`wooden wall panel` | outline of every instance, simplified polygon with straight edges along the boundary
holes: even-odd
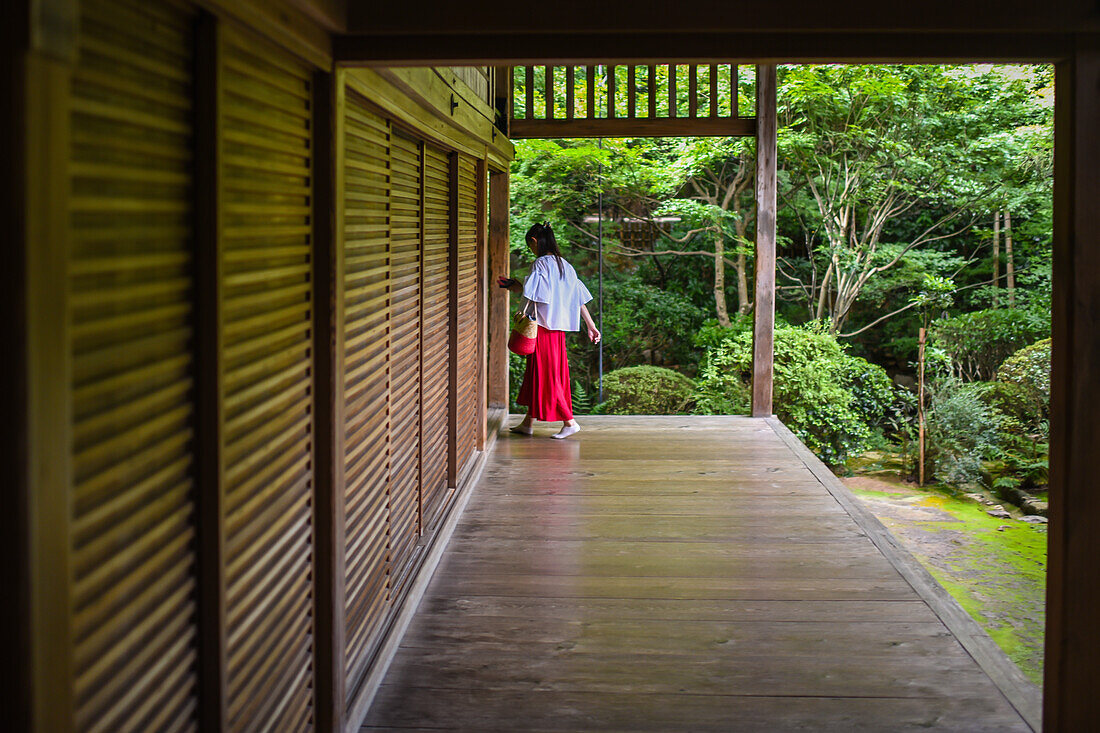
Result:
[[[450,350],[449,335],[450,304],[449,267],[449,228],[450,224],[449,171],[447,153],[430,145],[425,145],[424,166],[424,287],[421,337],[423,352],[423,420],[422,437],[423,463],[422,474],[423,520],[425,530],[432,527],[445,500],[447,491],[448,417],[450,398],[448,367]]]
[[[387,557],[389,537],[388,495],[390,474],[390,287],[391,267],[390,238],[390,183],[391,135],[388,122],[371,111],[362,97],[349,89],[346,94],[343,172],[344,194],[344,268],[343,396],[344,404],[343,455],[345,475],[345,586],[347,694],[350,698],[367,664],[387,609],[389,582]]]
[[[227,25],[221,56],[221,226],[222,452],[224,504],[228,722],[231,730],[301,730],[312,725],[312,486],[311,235],[311,69],[265,41]]]
[[[81,2],[79,54],[73,78],[71,102],[70,224],[72,248],[69,269],[72,378],[71,596],[73,730],[194,730],[197,702],[194,413],[192,211],[193,186],[192,59],[194,17],[173,6],[109,0]]]
[[[477,162],[469,156],[458,155],[457,269],[458,292],[457,297],[457,367],[459,376],[455,398],[457,411],[456,432],[457,467],[460,475],[476,449],[478,428],[479,380],[479,313],[478,306],[481,284],[478,274],[477,244],[478,240],[478,189]]]
[[[420,151],[418,141],[396,132],[391,139],[392,170],[390,201],[391,241],[391,430],[390,537],[391,559],[391,596],[398,593],[413,555],[419,535],[420,435],[420,376],[421,254]]]

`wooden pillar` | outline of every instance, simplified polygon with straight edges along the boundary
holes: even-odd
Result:
[[[1050,517],[1048,547],[1047,618],[1044,682],[1044,731],[1086,731],[1095,725],[1096,660],[1100,658],[1100,562],[1100,534],[1094,528],[1100,517],[1100,493],[1096,489],[1094,460],[1100,450],[1100,274],[1100,144],[1100,39],[1079,35],[1072,55],[1056,67],[1053,289],[1053,350],[1050,435]]]
[[[477,435],[476,446],[477,450],[484,450],[487,436],[487,397],[489,288],[491,283],[488,271],[489,256],[488,231],[488,169],[487,160],[483,158],[477,161],[475,174],[477,190],[476,200],[477,232],[477,313],[478,335],[477,403]]]
[[[22,201],[23,255],[25,299],[21,305],[26,350],[20,370],[25,376],[25,449],[24,518],[29,549],[26,572],[29,674],[24,683],[30,688],[29,711],[32,731],[71,730],[73,723],[73,654],[70,633],[70,507],[72,479],[71,444],[72,377],[68,292],[69,233],[70,88],[75,56],[75,39],[64,31],[75,31],[75,9],[64,2],[31,3],[30,47],[20,65],[3,73],[23,72],[24,98],[12,114],[20,109],[25,167],[16,179]]]
[[[315,633],[317,730],[338,732],[344,728],[345,700],[345,555],[343,403],[343,269],[342,222],[343,207],[336,204],[344,198],[340,176],[343,148],[344,71],[333,74],[318,71],[313,75],[314,139],[314,286],[315,452],[314,457],[316,550],[314,571],[316,604]]]
[[[777,131],[776,110],[776,65],[758,65],[756,91],[756,148],[757,154],[755,179],[756,197],[755,278],[752,393],[751,414],[755,417],[772,415],[774,336],[776,212],[776,164],[777,158],[776,135]]]
[[[497,286],[496,281],[497,276],[509,277],[510,273],[509,250],[509,171],[491,173],[489,177],[489,263],[488,267],[490,299],[488,319],[488,373],[487,386],[489,407],[508,407],[509,379],[507,341],[509,334],[509,291]]]

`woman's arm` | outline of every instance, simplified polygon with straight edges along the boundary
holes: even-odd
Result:
[[[585,322],[590,340],[595,344],[598,344],[601,338],[601,335],[594,322],[586,306],[582,304],[580,307],[580,311],[582,319]]]

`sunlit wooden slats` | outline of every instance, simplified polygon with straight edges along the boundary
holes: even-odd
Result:
[[[312,251],[312,154],[310,69],[264,40],[227,25],[221,50],[222,208],[221,336],[225,350],[221,379],[225,545],[227,684],[229,728],[233,730],[279,729],[287,725],[286,711],[308,705],[312,697],[312,574],[312,419],[311,304]],[[297,651],[265,655],[264,649]],[[264,672],[256,670],[257,660],[263,660]]]
[[[485,183],[477,181],[475,160],[460,154],[458,162],[458,229],[457,234],[458,258],[458,344],[458,372],[461,376],[455,396],[457,413],[456,462],[460,473],[473,454],[476,444],[477,398],[477,376],[480,366],[477,359],[478,319],[477,297],[480,284],[477,269],[477,186]]]
[[[69,272],[73,484],[70,501],[70,632],[72,644],[73,730],[193,730],[197,700],[195,603],[193,407],[192,238],[192,90],[193,16],[177,7],[94,0],[82,4],[70,102],[71,144],[69,225],[73,244]]]
[[[343,383],[344,417],[343,435],[345,540],[345,670],[351,691],[365,668],[385,616],[388,600],[389,568],[387,562],[389,547],[388,498],[392,449],[390,441],[391,319],[391,160],[392,137],[388,121],[374,113],[357,93],[348,89],[344,114],[344,137],[348,144],[344,154],[344,270],[340,275],[344,283]]]

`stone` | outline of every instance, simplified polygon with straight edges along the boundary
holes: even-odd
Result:
[[[1012,527],[1009,525],[1001,525],[997,527],[997,531],[1004,531],[1009,529]]]
[[[1048,522],[1047,517],[1038,515],[1026,515],[1020,518],[1020,522],[1021,521],[1033,524],[1044,524]]]
[[[1011,514],[999,506],[993,509],[987,510],[987,514],[993,517],[998,518],[1007,519],[1011,518]]]

